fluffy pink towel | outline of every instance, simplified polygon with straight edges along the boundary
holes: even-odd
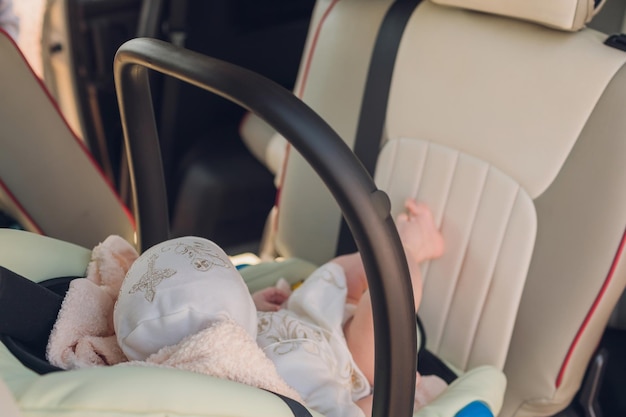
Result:
[[[74,279],[71,283],[50,336],[47,348],[47,357],[51,364],[64,369],[70,369],[94,366],[113,365],[127,360],[116,341],[113,323],[113,309],[122,282],[130,265],[137,259],[138,255],[133,246],[119,236],[110,236],[93,249],[91,260],[87,269],[87,277]]]
[[[148,357],[145,362],[133,361],[127,363],[132,365],[157,366],[170,367],[209,375],[238,382],[278,393],[303,403],[299,394],[284,381],[279,375],[273,362],[265,355],[256,342],[243,327],[232,320],[224,320],[195,334],[189,336],[176,345],[162,348],[156,353]]]

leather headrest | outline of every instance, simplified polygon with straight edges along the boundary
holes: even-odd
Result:
[[[550,27],[568,31],[576,31],[584,27],[601,8],[606,0],[431,0],[437,4],[456,7],[509,17],[533,22]]]

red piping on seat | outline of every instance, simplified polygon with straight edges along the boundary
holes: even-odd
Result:
[[[307,82],[310,68],[313,57],[317,44],[320,33],[325,21],[332,10],[340,0],[333,0],[326,10],[324,12],[317,26],[306,58],[302,75],[302,80],[296,94],[298,98],[302,99]],[[291,146],[292,145],[287,141],[280,178],[278,183],[275,201],[275,207],[279,208],[281,189],[284,182]],[[274,224],[274,230],[278,230],[278,216],[276,216],[277,221]]]
[[[571,345],[562,365],[556,380],[556,388],[560,387],[566,370],[573,355],[590,321],[598,307],[600,302],[604,296],[613,277],[618,263],[621,258],[626,246],[626,229],[608,274],[595,300],[578,332]]]
[[[134,217],[126,205],[122,201],[117,192],[99,165],[95,160],[93,156],[84,143],[76,134],[66,120],[58,104],[38,75],[35,73],[22,52],[19,46],[11,36],[4,30],[0,28],[0,36],[4,36],[8,38],[22,58],[28,69],[31,73],[33,77],[37,82],[73,138],[86,155],[91,164],[107,185],[130,221],[133,228],[136,229],[136,225]],[[24,217],[28,219],[31,223],[37,227],[38,233],[42,234],[41,229],[9,190],[4,183],[0,180],[1,187],[7,194]]]
[[[34,232],[40,234],[44,234],[40,226],[30,217],[25,209],[10,191],[4,182],[0,178],[0,189],[6,194],[13,204],[17,209],[24,217],[33,229]]]
[[[340,0],[333,0],[332,2],[326,10],[320,20],[316,29],[307,58],[305,62],[305,66],[303,71],[303,75],[299,90],[296,94],[299,98],[302,98],[307,81],[309,73],[313,55],[316,48],[321,29],[325,21],[332,10],[339,1]]]

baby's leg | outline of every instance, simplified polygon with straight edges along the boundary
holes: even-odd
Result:
[[[426,260],[433,259],[441,256],[444,251],[444,243],[443,238],[435,223],[433,215],[430,209],[427,205],[419,203],[412,199],[407,199],[405,203],[405,212],[401,213],[396,220],[396,225],[409,263],[418,264]]]
[[[396,220],[397,229],[405,251],[414,293],[414,301],[416,310],[418,309],[421,301],[422,289],[423,286],[420,266],[422,262],[439,257],[443,254],[445,247],[443,238],[435,223],[433,215],[429,207],[424,204],[418,204],[412,199],[408,199],[405,204],[406,211],[400,214]]]
[[[406,255],[412,282],[416,310],[421,300],[422,286],[421,272],[419,266],[422,261],[440,256],[444,249],[443,239],[434,222],[433,216],[429,208],[422,204],[418,204],[413,200],[407,200],[405,207],[407,212],[398,216],[396,224]],[[358,302],[353,318],[344,325],[344,332],[348,346],[356,363],[370,383],[373,383],[374,373],[374,338],[372,304],[367,290]]]

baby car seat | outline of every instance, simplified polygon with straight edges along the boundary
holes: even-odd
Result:
[[[234,90],[224,96],[247,105],[283,132],[293,134],[297,148],[315,162],[316,169],[336,196],[350,224],[359,248],[366,258],[366,269],[373,288],[379,289],[380,309],[393,323],[386,328],[376,324],[377,352],[392,365],[377,373],[377,386],[374,399],[375,414],[406,415],[410,413],[414,380],[415,330],[407,269],[398,237],[389,214],[389,200],[375,186],[349,150],[322,121],[288,93],[268,84],[249,101],[241,99],[251,84],[232,82],[235,75],[249,77],[255,82],[268,82],[257,76],[228,65],[155,40],[137,39],[121,48],[115,67],[122,114],[133,173],[139,249],[167,237],[167,222],[160,222],[164,204],[148,204],[164,198],[161,166],[153,160],[158,157],[153,115],[148,98],[147,68],[158,70],[216,92],[222,93],[215,85],[221,81]],[[23,415],[83,416],[182,415],[277,416],[293,414],[292,408],[277,396],[248,386],[181,371],[128,366],[97,368],[41,374],[26,366],[42,358],[28,358],[29,352],[11,335],[5,334],[0,349],[0,374]],[[5,277],[25,276],[27,282],[49,286],[52,278],[79,277],[84,275],[90,251],[72,243],[23,231],[1,229],[0,234],[0,264],[6,269]],[[452,384],[446,392],[417,415],[491,415],[499,410],[505,382],[502,373],[493,367],[482,367],[468,373]],[[279,125],[285,111],[287,120],[313,119],[304,126],[312,128],[301,132],[294,121]],[[3,330],[11,321],[20,323],[20,318],[3,313]],[[324,157],[340,164],[329,168]],[[12,404],[2,403],[8,411]],[[382,332],[387,337],[382,339],[377,335]],[[151,187],[155,179],[158,186]]]
[[[384,123],[374,143],[366,146],[365,158],[374,159],[376,184],[390,195],[394,215],[409,195],[432,207],[448,245],[446,255],[424,267],[425,292],[419,313],[428,334],[427,348],[460,373],[479,365],[490,364],[504,370],[508,381],[502,416],[543,416],[555,414],[571,403],[626,280],[624,256],[626,221],[626,150],[624,109],[626,97],[626,53],[619,49],[620,39],[584,27],[604,2],[587,0],[544,1],[436,0],[421,2],[408,20],[394,62],[389,89],[374,97]],[[328,122],[358,155],[366,112],[379,35],[394,1],[318,0],[294,92]],[[319,265],[342,249],[342,216],[334,201],[300,155],[286,146],[282,137],[251,115],[243,122],[242,133],[256,155],[279,175],[280,199],[272,215],[267,255],[303,258]],[[308,218],[323,218],[323,222],[307,222]]]

